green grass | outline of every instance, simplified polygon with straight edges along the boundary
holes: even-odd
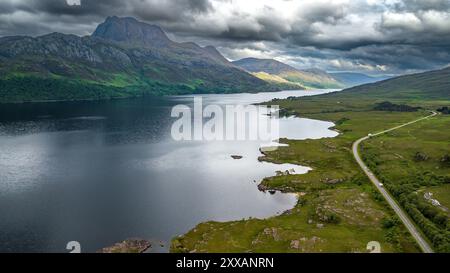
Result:
[[[450,235],[449,214],[440,208],[433,206],[423,198],[424,190],[429,189],[436,192],[437,196],[447,204],[450,197],[448,189],[450,181],[450,163],[442,162],[442,158],[450,152],[449,136],[450,116],[440,115],[426,121],[417,123],[397,130],[385,135],[368,140],[363,145],[361,151],[365,160],[368,165],[415,221],[433,244],[437,251],[446,252],[450,251]]]
[[[311,193],[300,197],[301,202],[294,208],[280,216],[272,217],[268,219],[253,219],[222,223],[216,222],[207,222],[199,225],[185,235],[173,240],[171,250],[175,252],[256,252],[260,253],[269,252],[293,253],[298,252],[367,252],[366,247],[369,241],[379,241],[383,252],[407,251],[416,252],[418,248],[406,237],[401,227],[395,226],[388,228],[383,227],[382,222],[389,217],[382,206],[371,199],[370,194],[355,188],[341,188],[336,190],[327,190]],[[330,223],[322,219],[326,215],[335,215],[339,223]]]

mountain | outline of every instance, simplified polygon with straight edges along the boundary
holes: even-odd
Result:
[[[38,37],[17,36],[0,38],[0,102],[13,102],[49,100],[105,99],[135,96],[201,93],[219,93],[269,91],[279,89],[233,65],[212,46],[202,47],[194,43],[178,43],[169,39],[160,27],[140,22],[133,18],[121,18],[113,16],[108,18],[98,26],[92,35],[83,37],[58,33],[54,33]]]
[[[440,70],[430,71],[422,73],[406,75],[378,82],[358,86],[344,90],[340,92],[333,93],[333,95],[344,97],[351,97],[360,96],[366,98],[373,98],[382,100],[386,100],[390,99],[395,100],[407,100],[411,101],[430,100],[435,100],[449,103],[450,99],[450,67],[448,67]]]
[[[247,58],[246,58],[232,62],[236,65],[250,72],[265,72],[269,74],[277,75],[288,72],[296,71],[298,70],[288,65],[273,59],[267,59]]]
[[[124,18],[119,18],[114,16],[112,17],[108,17],[105,22],[102,23],[97,27],[92,36],[115,42],[121,43],[125,46],[140,47],[160,47],[171,46],[175,43],[170,40],[162,30],[160,27],[140,22],[135,19],[130,17]]]
[[[268,78],[269,75],[277,79],[283,79],[291,84],[295,84],[309,88],[340,88],[344,85],[338,81],[326,72],[316,69],[300,70],[276,60],[269,59],[245,58],[232,63],[236,65],[258,77],[262,78]],[[264,74],[264,77],[260,76]]]
[[[336,72],[332,73],[328,73],[338,81],[344,84],[345,86],[350,87],[364,84],[371,83],[383,80],[390,78],[388,77],[381,76],[377,77],[369,76],[365,74],[361,73],[347,72]]]

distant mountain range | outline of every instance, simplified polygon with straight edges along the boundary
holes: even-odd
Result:
[[[263,60],[251,58],[230,62],[211,46],[202,47],[194,43],[178,43],[170,40],[160,27],[140,22],[133,18],[121,18],[113,16],[108,18],[98,26],[92,35],[83,37],[58,33],[54,33],[38,37],[14,36],[0,38],[0,102],[11,102],[65,100],[104,99],[151,95],[164,95],[202,93],[224,93],[273,91],[287,89],[322,88],[339,88],[357,83],[358,79],[342,75],[336,76],[320,70],[299,70],[275,60]]]
[[[335,72],[333,73],[329,73],[331,76],[341,83],[348,87],[359,85],[376,82],[384,80],[391,78],[387,76],[369,76],[365,74],[360,73],[348,72]]]
[[[276,60],[269,59],[245,58],[232,63],[240,67],[255,76],[263,80],[274,83],[280,83],[307,88],[327,88],[332,89],[350,87],[363,84],[370,83],[386,79],[389,77],[373,77],[361,73],[343,72],[328,73],[325,71],[317,69],[298,69]]]

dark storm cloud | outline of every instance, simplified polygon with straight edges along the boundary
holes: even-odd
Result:
[[[27,2],[21,3],[23,2],[4,1],[0,1],[0,14],[9,14],[19,10],[27,11],[28,12],[33,12],[33,8],[26,3]]]
[[[187,1],[188,6],[190,10],[200,12],[206,12],[212,9],[212,6],[208,0],[190,0],[192,1]]]
[[[84,35],[92,32],[96,25],[102,21],[108,16],[112,15],[125,16],[133,16],[151,22],[159,22],[163,21],[174,22],[179,22],[192,19],[192,17],[202,13],[211,12],[213,8],[208,0],[163,1],[153,0],[80,0],[78,5],[69,5],[66,0],[0,0],[0,36],[20,34],[35,35],[40,35],[52,31],[70,32],[75,34]]]
[[[68,5],[66,0],[0,0],[0,36],[13,35],[40,35],[54,31],[84,35],[89,34],[109,15],[132,16],[144,21],[160,25],[176,39],[216,45],[228,58],[232,59],[249,56],[277,58],[295,66],[304,68],[310,66],[331,70],[363,70],[370,73],[399,73],[436,68],[450,64],[450,0],[304,0],[300,1],[290,0],[151,0],[80,0],[78,5]]]
[[[198,14],[206,13],[213,10],[212,6],[208,0],[191,0],[187,1],[131,1],[132,13],[136,15],[141,19],[152,21],[183,22],[192,19],[192,17]]]
[[[197,0],[175,1],[130,0],[126,1],[120,0],[80,0],[78,5],[69,5],[66,0],[31,0],[31,5],[38,11],[46,12],[50,14],[59,15],[88,15],[92,14],[99,15],[107,15],[113,13],[122,11],[133,12],[144,12],[154,10],[164,14],[177,14],[181,15],[185,12],[190,12],[197,13],[206,12],[212,9],[212,7],[208,0]]]
[[[434,47],[432,46],[428,47],[408,45],[372,45],[354,49],[344,53],[346,59],[356,62],[369,64],[373,66],[380,65],[390,66],[395,64],[395,68],[400,71],[412,72],[416,71],[433,69],[437,67],[441,67],[447,65],[450,59],[449,48]]]
[[[395,9],[398,11],[418,11],[439,10],[448,10],[450,7],[450,1],[446,0],[404,0],[394,5]]]

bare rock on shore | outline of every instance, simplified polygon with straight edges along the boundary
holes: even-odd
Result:
[[[144,252],[151,247],[151,243],[149,241],[141,239],[127,239],[112,246],[104,248],[98,251],[98,253],[142,253]]]
[[[334,179],[326,178],[324,181],[324,183],[334,185],[332,184],[337,184],[343,182],[343,179]]]
[[[269,190],[269,188],[263,184],[259,184],[257,188],[259,189],[257,190],[264,192],[268,190]]]
[[[290,248],[295,249],[299,249],[300,247],[300,241],[298,240],[292,240],[290,243]]]

